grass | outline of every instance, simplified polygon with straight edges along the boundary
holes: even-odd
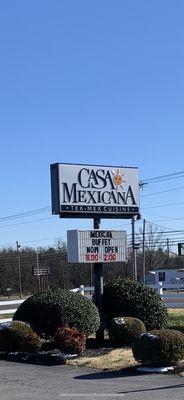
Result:
[[[137,363],[134,359],[131,349],[127,348],[121,348],[115,349],[109,348],[107,349],[87,349],[84,356],[78,357],[72,360],[68,360],[67,364],[80,367],[87,367],[102,370],[117,370],[128,367],[137,365]]]
[[[184,334],[184,310],[182,309],[169,309],[168,311],[169,315],[169,319],[168,328],[170,328],[182,331]]]
[[[7,296],[7,295],[5,296],[1,295],[0,297],[0,301],[7,301],[16,300],[20,300],[20,295],[18,294],[14,294],[16,295]],[[24,299],[30,296],[32,294],[23,294],[22,297]]]
[[[2,314],[1,316],[0,314],[0,319],[3,319],[12,318],[14,314]]]

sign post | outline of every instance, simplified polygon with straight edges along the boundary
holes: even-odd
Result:
[[[100,326],[99,328],[96,332],[96,338],[99,343],[104,341],[104,330],[103,311],[102,303],[103,285],[103,263],[101,262],[99,263],[94,263],[94,290],[95,288],[94,295],[94,300],[99,312],[100,318]],[[100,219],[98,218],[94,218],[94,229],[100,229]]]

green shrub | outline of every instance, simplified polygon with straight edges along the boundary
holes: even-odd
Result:
[[[85,334],[74,327],[69,327],[65,326],[65,327],[58,328],[55,335],[55,340],[56,348],[60,349],[62,351],[72,353],[83,354],[85,350],[86,340],[86,336]]]
[[[157,329],[165,327],[167,323],[167,310],[160,297],[154,290],[140,283],[126,279],[118,278],[113,281],[108,283],[104,287],[103,302],[105,317],[108,324],[112,318],[120,316],[126,316],[135,317],[139,319],[145,323],[146,329]]]
[[[111,320],[109,324],[108,329],[109,337],[113,346],[131,346],[131,345],[135,339],[141,335],[141,334],[146,332],[146,329],[144,323],[140,320],[136,318],[130,317],[116,317]]]
[[[164,330],[154,330],[141,335],[133,344],[132,349],[135,360],[144,363],[160,364],[173,363],[184,358],[184,334],[178,331],[166,329]]]
[[[77,328],[87,335],[91,334],[98,329],[100,320],[98,310],[91,300],[86,298],[80,294],[65,290],[58,289],[56,290],[34,295],[25,300],[19,307],[13,318],[15,320],[19,320],[28,322],[32,324],[37,332],[46,334],[47,335],[53,335],[59,326],[60,327],[66,325]]]
[[[30,352],[39,350],[41,347],[42,343],[41,339],[37,334],[33,332],[32,328],[28,325],[20,321],[13,321],[7,325],[2,326],[0,330],[0,351],[5,351],[9,352],[22,351]]]

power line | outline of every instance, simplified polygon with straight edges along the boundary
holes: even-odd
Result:
[[[171,206],[184,204],[184,201],[182,201],[183,202],[170,203],[159,205],[148,207],[143,207],[143,209],[147,209],[160,208],[169,206],[170,207]]]
[[[51,260],[51,261],[60,259],[61,261],[66,260],[66,256],[62,254],[62,252],[58,254],[52,254],[48,255],[42,254],[41,253],[40,251],[40,262],[48,261]],[[20,255],[22,262],[27,263],[36,263],[36,259],[35,258],[36,254],[36,250],[33,254],[28,256],[20,252]],[[11,259],[7,260],[0,259],[0,267],[3,265],[11,265],[15,263],[16,264],[13,259],[9,258]],[[0,254],[0,257],[5,257],[5,254]],[[8,258],[8,253],[7,256]]]
[[[184,177],[184,171],[179,171],[181,172],[172,173],[164,175],[162,175],[150,178],[144,179],[140,182],[145,184],[147,183],[151,183],[162,182],[165,180],[168,180],[177,178]]]
[[[5,228],[15,226],[21,225],[25,225],[26,223],[26,225],[31,223],[43,221],[50,219],[51,219],[51,217],[47,217],[47,218],[38,219],[24,222],[17,223],[13,224],[5,225],[0,225],[0,228]]]
[[[31,210],[24,212],[3,217],[0,217],[0,222],[3,222],[16,219],[20,219],[31,216],[40,214],[42,213],[46,213],[50,211],[50,207],[48,206],[46,207],[39,208],[37,209]]]
[[[170,192],[178,190],[180,190],[184,189],[184,186],[180,186],[180,187],[175,188],[161,191],[148,194],[141,195],[141,197],[147,197],[156,195]]]
[[[21,240],[21,242],[22,244],[27,243],[34,243],[44,241],[55,241],[57,240],[62,242],[65,243],[65,241],[61,236],[58,236],[54,237],[45,238],[30,240],[24,241],[26,240]],[[8,242],[5,244],[0,243],[1,248],[2,247],[7,247],[5,248],[9,247],[12,248],[12,244],[14,247],[14,241],[10,241],[12,242]]]

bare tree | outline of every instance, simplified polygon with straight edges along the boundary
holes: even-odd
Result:
[[[139,241],[140,245],[138,256],[139,273],[140,275],[143,261],[143,249],[145,253],[145,268],[146,272],[153,270],[158,266],[163,265],[166,260],[167,256],[165,252],[165,248],[167,244],[166,238],[164,234],[164,229],[157,225],[153,224],[149,222],[146,222],[145,227],[145,231],[144,233],[142,227],[137,235],[137,240]],[[144,243],[144,250],[143,247],[143,241]],[[143,234],[144,234],[144,241],[143,238]]]

